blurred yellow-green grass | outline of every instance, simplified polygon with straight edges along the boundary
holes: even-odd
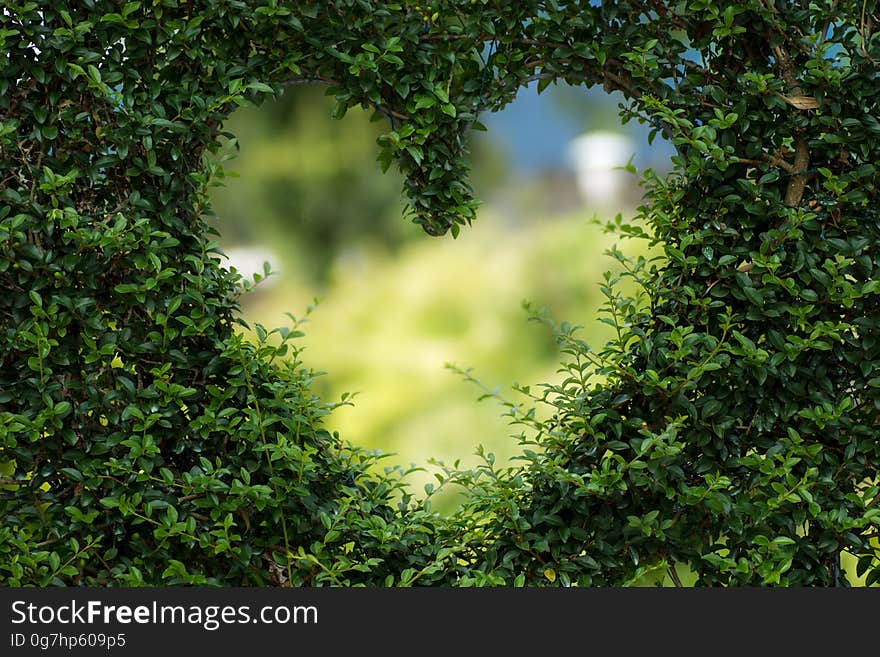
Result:
[[[395,454],[387,463],[426,465],[429,458],[469,465],[476,464],[475,448],[480,444],[502,461],[517,453],[518,446],[501,406],[491,400],[476,402],[481,391],[445,366],[449,363],[472,369],[475,377],[514,401],[519,401],[511,384],[536,385],[557,380],[560,357],[551,331],[543,324],[529,321],[523,301],[545,308],[552,317],[585,326],[583,335],[597,347],[609,337],[610,328],[596,319],[603,299],[599,287],[603,274],[617,264],[603,253],[615,240],[581,213],[511,228],[488,210],[456,240],[427,238],[407,243],[394,257],[366,251],[336,261],[321,299],[305,326],[304,357],[307,366],[326,371],[319,392],[325,399],[338,399],[343,392],[355,393],[354,405],[336,409],[327,425],[351,443]],[[287,274],[274,287],[254,293],[246,305],[246,318],[269,328],[287,323],[285,311],[300,316],[313,298],[313,290]],[[432,478],[427,472],[413,478],[416,485]]]

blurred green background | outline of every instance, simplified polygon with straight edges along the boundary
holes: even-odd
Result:
[[[523,301],[545,308],[553,318],[585,326],[582,335],[598,347],[611,329],[597,320],[602,274],[616,265],[604,252],[615,243],[627,254],[643,247],[605,232],[599,224],[619,213],[631,217],[641,195],[637,176],[602,163],[602,157],[661,169],[669,159],[662,146],[646,149],[645,131],[633,124],[620,127],[616,98],[565,87],[551,87],[539,96],[530,88],[502,112],[482,117],[490,130],[472,135],[473,184],[482,205],[477,222],[458,237],[431,238],[402,217],[401,179],[393,169],[383,175],[376,160],[376,137],[389,128],[364,111],[351,111],[341,121],[330,118],[333,102],[320,87],[292,87],[278,101],[237,111],[225,127],[239,140],[226,149],[225,184],[215,188],[212,199],[221,248],[243,275],[261,271],[265,259],[277,273],[244,297],[244,318],[270,328],[289,324],[288,311],[299,318],[317,298],[302,340],[306,365],[325,372],[316,391],[329,401],[354,392],[354,402],[331,413],[327,426],[352,443],[390,454],[385,463],[427,468],[410,476],[415,494],[432,478],[429,459],[475,465],[478,444],[504,462],[517,451],[516,431],[493,399],[476,402],[482,391],[445,365],[469,369],[482,383],[514,401],[528,401],[511,389],[514,383],[533,386],[558,380],[559,355],[551,332],[540,323],[530,322]],[[576,136],[611,129],[626,138],[612,154],[606,142],[586,143],[587,159],[608,169],[598,173],[578,165],[571,145]],[[592,182],[599,190],[582,189]]]

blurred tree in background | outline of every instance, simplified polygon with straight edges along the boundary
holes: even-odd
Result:
[[[277,101],[261,109],[247,107],[235,114],[227,127],[239,140],[232,147],[244,145],[231,170],[246,172],[246,178],[239,185],[231,182],[215,191],[216,224],[227,244],[268,243],[283,246],[285,266],[296,264],[300,271],[318,281],[325,276],[335,256],[347,246],[368,241],[389,248],[397,245],[416,228],[389,219],[401,213],[400,179],[391,172],[384,177],[375,163],[375,139],[382,132],[363,111],[353,111],[351,121],[333,122],[326,116],[333,103],[325,98],[321,87],[294,87]]]

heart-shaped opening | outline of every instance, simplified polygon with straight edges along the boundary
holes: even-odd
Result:
[[[327,400],[356,398],[330,415],[326,425],[347,440],[389,454],[383,463],[420,467],[407,477],[417,494],[434,481],[433,460],[470,467],[479,462],[478,445],[503,463],[521,451],[503,405],[477,399],[489,390],[517,404],[530,402],[513,384],[533,387],[559,379],[559,350],[550,330],[530,319],[524,301],[557,319],[585,325],[583,338],[598,346],[611,336],[611,328],[596,319],[604,298],[599,288],[604,272],[620,268],[605,252],[613,246],[643,253],[643,245],[627,245],[603,227],[618,214],[632,215],[639,198],[638,178],[623,165],[661,166],[668,158],[662,141],[650,148],[639,129],[611,131],[619,98],[562,85],[539,93],[525,89],[509,107],[486,118],[489,133],[473,133],[473,171],[478,198],[484,199],[477,222],[457,239],[428,240],[419,228],[401,221],[401,178],[392,170],[383,174],[375,161],[375,140],[388,126],[355,109],[340,122],[329,118],[332,102],[316,87],[292,87],[278,100],[238,110],[225,126],[238,139],[226,152],[236,156],[224,166],[231,175],[212,195],[216,226],[230,266],[246,275],[261,274],[267,261],[274,273],[242,300],[247,321],[275,327],[320,299],[305,328],[306,364],[328,372],[316,382],[316,389]]]

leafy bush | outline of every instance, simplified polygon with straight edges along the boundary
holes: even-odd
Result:
[[[787,3],[751,0],[721,6],[710,2],[496,3],[480,0],[409,5],[362,1],[280,3],[59,1],[7,3],[0,16],[0,150],[0,259],[2,335],[0,453],[4,463],[0,572],[12,584],[289,583],[620,584],[686,564],[699,584],[830,584],[840,582],[839,554],[850,552],[869,583],[880,577],[877,555],[878,493],[877,256],[877,62],[880,52],[875,2]],[[537,397],[558,411],[546,424],[521,415],[528,427],[524,467],[448,474],[471,492],[471,502],[448,523],[397,495],[397,478],[369,474],[370,457],[320,430],[325,407],[308,392],[311,377],[289,345],[262,335],[255,345],[235,336],[239,279],[220,268],[203,221],[207,189],[221,172],[207,155],[221,144],[223,119],[245,98],[257,99],[296,79],[331,83],[341,114],[355,104],[374,109],[392,123],[380,140],[382,164],[399,164],[414,220],[431,234],[456,233],[475,216],[465,162],[467,133],[483,110],[499,109],[528,81],[600,84],[627,97],[622,118],[647,121],[677,146],[675,175],[651,181],[643,215],[665,259],[630,262],[628,275],[644,288],[636,299],[620,295],[608,281],[608,313],[618,337],[595,353],[567,326],[559,328],[569,376]]]
[[[633,258],[625,275],[641,285],[639,296],[620,296],[610,280],[605,318],[617,331],[617,339],[595,352],[568,325],[556,328],[566,358],[564,379],[535,397],[556,411],[550,423],[520,418],[530,428],[524,468],[499,473],[487,465],[479,474],[486,480],[471,512],[496,518],[484,567],[505,582],[617,585],[666,574],[677,584],[685,574],[700,585],[827,585],[848,583],[839,566],[845,552],[868,584],[878,580],[878,456],[878,255],[876,78],[880,39],[872,34],[874,3],[777,3],[772,1],[731,3],[602,3],[601,7],[571,6],[521,23],[529,47],[521,60],[541,63],[523,75],[578,77],[624,91],[631,101],[623,116],[649,121],[677,146],[675,175],[648,181],[650,203],[641,210],[653,242],[663,247],[664,257],[655,263]]]
[[[309,392],[314,374],[297,360],[296,330],[258,331],[259,341],[252,345],[234,331],[243,281],[222,268],[203,219],[208,186],[219,177],[218,165],[208,156],[221,140],[221,121],[245,96],[270,89],[260,81],[280,64],[248,48],[252,36],[271,42],[280,18],[263,8],[230,12],[222,5],[206,5],[197,17],[175,3],[7,3],[0,16],[1,57],[0,274],[3,283],[0,388],[0,514],[0,579],[11,584],[305,584],[397,580],[434,539],[409,521],[402,531],[397,476],[371,476],[375,456],[346,446],[320,427],[329,407]]]

